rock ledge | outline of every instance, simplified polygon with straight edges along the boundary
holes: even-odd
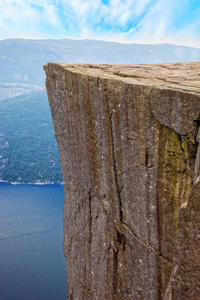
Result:
[[[113,299],[178,300],[200,300],[200,289],[199,285],[200,271],[200,148],[198,144],[200,140],[200,61],[191,63],[182,63],[147,65],[99,65],[48,63],[44,68],[47,77],[46,87],[59,149],[65,192],[65,201],[63,213],[64,231],[63,247],[66,258],[69,291],[68,300],[88,299],[109,300]]]

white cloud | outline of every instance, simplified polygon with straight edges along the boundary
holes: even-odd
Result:
[[[200,46],[198,27],[194,24],[187,24],[181,28],[174,30],[172,25],[176,17],[190,0],[139,0],[110,0],[106,5],[100,0],[19,0],[0,0],[0,7],[1,14],[0,23],[0,39],[17,37],[34,38],[90,38],[119,41],[124,42],[151,43],[159,43],[163,42],[178,43],[182,43],[186,45]],[[193,23],[197,22],[197,18]]]
[[[25,37],[33,38],[37,38],[45,37],[46,32],[44,31],[45,26],[50,26],[55,27],[59,30],[61,29],[60,22],[59,18],[56,11],[56,7],[50,1],[42,0],[44,1],[39,0],[33,1],[35,0],[21,0],[15,1],[11,0],[7,0],[1,2],[0,9],[3,13],[1,17],[0,30],[0,38]]]
[[[160,0],[156,2],[140,21],[137,25],[137,29],[131,28],[127,35],[127,39],[131,40],[138,43],[162,43],[164,42],[177,44],[190,45],[200,47],[200,33],[197,29],[197,20],[191,20],[191,24],[188,24],[180,29],[174,29],[174,24],[179,13],[181,13],[181,9],[183,8],[187,1],[188,0],[176,0],[176,2],[173,0]],[[198,22],[199,26],[200,29],[200,22]]]

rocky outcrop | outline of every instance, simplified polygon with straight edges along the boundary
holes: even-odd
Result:
[[[69,288],[68,299],[91,299],[150,300],[171,299],[182,300],[189,299],[196,300],[200,299],[199,279],[200,275],[200,148],[198,144],[200,137],[198,131],[200,116],[200,62],[182,63],[150,65],[98,65],[50,63],[43,67],[47,75],[46,87],[59,149],[65,192],[65,201],[63,213],[64,231],[64,239],[63,244],[66,261]]]

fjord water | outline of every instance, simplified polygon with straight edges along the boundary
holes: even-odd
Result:
[[[62,232],[63,228],[62,217],[62,210],[64,199],[64,194],[62,185],[46,185],[42,186],[30,185],[13,185],[4,183],[0,183],[0,300],[67,300],[67,283],[65,261],[62,246]]]

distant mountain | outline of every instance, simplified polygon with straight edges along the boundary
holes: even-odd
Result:
[[[183,62],[196,61],[200,60],[200,49],[189,47],[166,44],[148,45],[150,44],[124,44],[112,42],[108,42],[93,40],[72,40],[68,39],[52,40],[37,40],[15,39],[0,40],[0,82],[21,83],[29,83],[43,86],[45,78],[42,66],[48,62],[63,62],[67,63],[72,62],[84,63],[131,64],[161,63],[174,62]]]
[[[90,40],[71,40],[67,39],[59,40],[36,40],[14,39],[0,40],[0,180],[12,182],[39,182],[43,183],[52,182],[62,183],[62,177],[59,160],[59,155],[53,129],[52,121],[45,90],[45,77],[42,66],[48,62],[64,62],[69,63],[77,62],[81,63],[134,64],[196,61],[200,60],[200,49],[182,46],[177,46],[168,44],[152,45],[128,44]]]

